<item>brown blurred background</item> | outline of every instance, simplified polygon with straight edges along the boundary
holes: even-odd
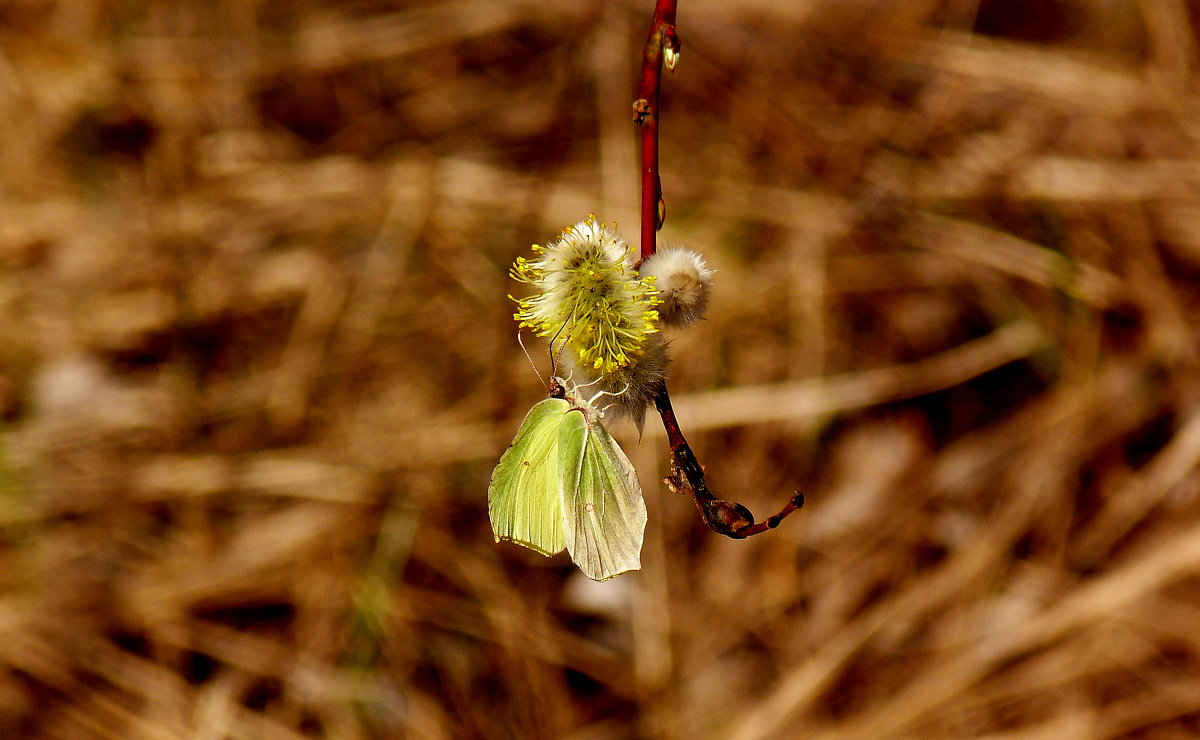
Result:
[[[637,160],[629,103],[653,3],[566,0],[58,2],[0,1],[0,738],[159,738],[1167,738],[1200,736],[1200,103],[1197,46],[1200,6],[1181,0],[682,0],[680,69],[663,80],[662,161],[668,218],[660,239],[702,250],[719,273],[708,321],[672,339],[671,386],[681,422],[717,493],[769,515],[799,486],[809,503],[774,532],[740,543],[709,533],[688,501],[664,489],[666,446],[656,418],[641,441],[629,426],[614,428],[644,480],[650,516],[642,571],[594,585],[567,561],[493,543],[485,509],[489,471],[542,389],[516,344],[508,264],[592,210],[637,240]]]

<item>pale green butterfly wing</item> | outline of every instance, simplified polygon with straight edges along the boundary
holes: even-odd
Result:
[[[559,436],[560,424],[570,405],[566,400],[551,398],[537,403],[527,414],[510,446],[503,454],[492,475],[488,491],[490,517],[496,541],[510,540],[546,555],[552,555],[562,551],[566,545],[563,524],[562,498],[559,492]]]
[[[600,582],[624,572],[640,569],[640,557],[646,520],[646,509],[636,472],[622,450],[598,421],[590,422],[582,409],[572,409],[561,420],[559,436],[559,476],[566,544],[573,560],[585,575]]]

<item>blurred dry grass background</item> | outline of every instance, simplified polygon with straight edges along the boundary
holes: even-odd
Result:
[[[592,585],[568,563],[493,544],[484,506],[490,468],[541,390],[515,342],[507,264],[591,210],[636,234],[636,160],[628,105],[652,3],[566,0],[55,2],[0,2],[0,405],[4,418],[0,495],[0,737],[66,738],[886,738],[1189,738],[1200,734],[1200,112],[1196,5],[1182,0],[683,0],[678,18],[684,56],[664,86],[663,167],[668,217],[661,239],[702,249],[720,273],[709,321],[673,340],[672,384],[680,419],[717,492],[767,515],[800,486],[809,504],[774,533],[739,543],[708,533],[687,501],[664,492],[665,444],[654,422],[640,444],[628,427],[615,430],[644,478],[650,514],[643,572]]]

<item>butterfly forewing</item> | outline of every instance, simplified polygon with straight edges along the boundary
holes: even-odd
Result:
[[[584,574],[595,580],[603,581],[627,571],[640,569],[640,556],[646,519],[646,510],[636,473],[625,454],[600,423],[589,419],[581,409],[572,409],[561,420],[558,446],[560,483],[566,546],[574,561]]]
[[[552,555],[562,551],[566,545],[563,523],[562,497],[559,492],[559,443],[560,423],[571,404],[561,399],[547,399],[538,403],[528,412],[513,442],[502,456],[493,473],[489,488],[489,514],[496,540],[511,540],[546,555]]]

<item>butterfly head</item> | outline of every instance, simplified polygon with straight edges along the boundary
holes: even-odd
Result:
[[[552,376],[547,386],[548,394],[549,398],[566,399],[568,394],[566,383],[563,379],[557,376]]]

